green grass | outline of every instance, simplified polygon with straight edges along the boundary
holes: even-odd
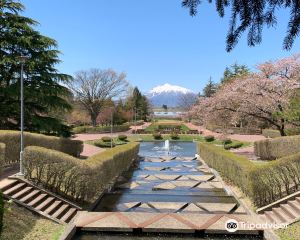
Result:
[[[186,125],[179,121],[160,121],[153,123],[145,129],[148,132],[154,132],[154,131],[159,129],[159,126],[164,126],[162,125],[170,126],[168,125],[180,126],[180,131],[188,131],[190,130]]]
[[[2,240],[39,240],[43,239],[52,240],[58,240],[63,232],[65,227],[62,225],[55,223],[54,222],[33,214],[28,210],[13,203],[5,202],[4,222],[3,231],[0,238]]]
[[[281,240],[299,240],[300,238],[300,221],[296,222],[297,223],[292,224],[285,229],[282,229],[276,230],[276,232],[279,236]]]
[[[156,140],[154,139],[152,134],[136,134],[138,135],[132,135],[127,137],[129,138],[125,141],[121,141],[116,137],[113,138],[113,140],[116,145],[120,145],[125,144],[129,142],[144,141],[142,142],[159,141],[163,141],[167,140],[176,141],[180,141],[189,142],[194,141],[201,142],[205,142],[203,135],[179,134],[179,138],[180,139],[176,140],[171,139],[170,134],[162,134],[162,139],[160,140]],[[217,145],[223,146],[223,142],[219,140],[215,140],[209,143],[211,143]],[[253,143],[247,142],[241,142],[243,143],[242,147],[246,147],[251,145]],[[96,140],[90,140],[85,142],[85,143],[93,145]],[[241,141],[232,140],[233,143],[237,142]]]

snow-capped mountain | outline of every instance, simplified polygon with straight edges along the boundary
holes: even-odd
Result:
[[[154,107],[160,107],[164,104],[168,106],[169,107],[178,107],[180,104],[180,102],[184,95],[188,95],[189,94],[194,95],[195,93],[191,90],[180,86],[172,85],[167,83],[162,85],[154,87],[153,89],[148,92],[147,96],[151,103]]]

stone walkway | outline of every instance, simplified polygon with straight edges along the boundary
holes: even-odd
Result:
[[[260,135],[246,135],[236,134],[235,134],[228,135],[228,137],[233,140],[251,142],[253,142],[261,140],[266,139],[264,136]],[[222,134],[214,132],[204,128],[203,126],[197,126],[191,123],[185,123],[189,128],[195,130],[202,131],[202,132],[204,136],[211,135],[215,136],[217,138],[221,136]]]
[[[87,158],[101,152],[102,152],[106,150],[103,148],[101,148],[94,146],[93,145],[84,143],[83,150],[80,156],[84,158]]]

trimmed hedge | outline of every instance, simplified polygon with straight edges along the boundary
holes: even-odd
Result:
[[[100,139],[104,142],[111,142],[112,140],[112,138],[110,137],[105,136]]]
[[[204,138],[206,142],[213,142],[215,139],[216,138],[212,135],[207,135],[209,136],[205,136]]]
[[[262,131],[262,135],[268,138],[272,138],[281,137],[281,135],[279,131],[278,130],[270,129],[263,129]]]
[[[40,134],[24,132],[24,146],[39,146],[63,152],[69,154],[73,156],[79,156],[83,149],[83,142],[76,140],[72,140],[65,138],[61,138],[52,136],[48,136]],[[5,164],[6,165],[14,163],[19,162],[20,146],[20,131],[0,130],[0,142],[5,143],[6,147]]]
[[[127,141],[127,135],[119,135],[118,138],[120,141]]]
[[[263,165],[256,165],[250,161],[245,157],[237,155],[222,148],[208,143],[198,143],[198,150],[201,157],[209,166],[217,170],[225,178],[239,187],[244,193],[250,197],[256,206],[260,207],[271,203],[281,198],[286,195],[298,190],[300,187],[300,153],[282,158]]]
[[[170,136],[170,137],[172,140],[176,140],[180,139],[179,134],[174,132],[175,133],[171,133]]]
[[[24,164],[26,171],[26,178],[30,179],[38,184],[42,184],[45,188],[78,202],[85,202],[90,203],[94,202],[113,180],[117,176],[128,168],[137,156],[139,149],[139,143],[129,143],[105,151],[95,155],[85,160],[81,160],[61,152],[34,146],[26,147],[24,155]]]
[[[6,147],[4,143],[0,143],[0,174],[2,173],[2,169],[5,164],[5,155]]]
[[[72,132],[76,134],[85,133],[110,133],[111,131],[111,127],[109,126],[99,126],[95,127],[91,126],[79,126],[72,129]],[[126,124],[122,125],[117,125],[113,126],[113,132],[124,132],[130,130],[130,128],[129,124]]]
[[[92,143],[96,146],[102,148],[108,148],[115,147],[115,143],[110,141],[109,142],[101,140],[96,140]]]
[[[198,143],[198,151],[202,159],[211,167],[217,170],[221,175],[226,177],[229,180],[234,183],[238,186],[245,192],[249,189],[249,173],[253,167],[253,164],[245,157],[237,155],[229,151],[224,150],[222,147],[219,147],[212,144],[206,143]]]
[[[258,141],[254,143],[254,147],[255,155],[260,157],[261,159],[266,160],[272,160],[286,156],[300,152],[300,136],[289,136],[287,137],[280,137],[272,139],[269,139]]]
[[[2,232],[3,227],[3,223],[4,207],[4,203],[2,191],[0,191],[0,237]]]
[[[153,138],[156,140],[161,140],[163,138],[161,134],[162,133],[157,132],[155,133],[153,133]]]
[[[243,145],[243,143],[241,142],[231,142],[233,143],[226,144],[224,145],[224,149],[228,150],[232,149],[236,149],[242,147]]]

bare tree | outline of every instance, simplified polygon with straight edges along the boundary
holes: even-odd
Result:
[[[118,74],[114,70],[110,69],[103,70],[99,69],[92,69],[90,70],[77,72],[75,76],[74,81],[69,84],[69,87],[72,91],[75,97],[83,106],[86,110],[90,116],[91,122],[94,127],[97,123],[97,118],[100,112],[105,105],[109,99],[112,99],[121,95],[126,92],[127,88],[129,85],[126,79],[126,74],[122,73]]]
[[[184,94],[180,97],[179,102],[179,107],[181,108],[185,111],[187,111],[191,110],[191,109],[196,103],[198,99],[197,95],[193,93],[186,93],[188,94]]]

